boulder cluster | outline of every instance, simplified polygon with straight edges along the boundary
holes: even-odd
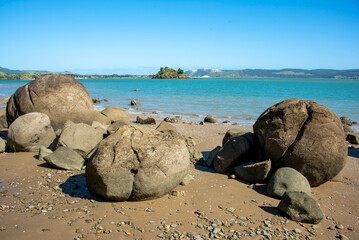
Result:
[[[135,124],[130,120],[130,115],[125,109],[118,107],[108,107],[99,113],[93,110],[92,99],[82,84],[70,76],[62,75],[47,75],[20,87],[11,97],[7,103],[6,118],[9,125],[7,136],[8,147],[15,152],[24,151],[39,152],[39,159],[44,161],[56,168],[70,170],[81,170],[86,168],[86,177],[88,189],[94,193],[115,201],[134,200],[144,200],[160,197],[169,192],[180,183],[188,173],[190,161],[194,163],[203,158],[202,154],[194,148],[194,144],[190,141],[177,133],[175,127],[164,121],[159,126],[157,130],[141,124],[156,124],[154,119],[136,119],[141,125]],[[1,137],[0,146],[0,151],[5,151],[5,142]]]
[[[207,167],[213,167],[216,172],[223,173],[232,171],[240,180],[251,183],[267,183],[267,194],[282,199],[278,207],[294,220],[303,222],[318,223],[324,216],[315,200],[311,198],[311,187],[318,186],[335,177],[343,168],[346,162],[347,154],[347,144],[341,120],[327,108],[313,101],[308,100],[288,99],[269,108],[259,117],[253,127],[254,131],[246,133],[236,130],[229,130],[224,137],[222,145],[212,150],[206,161]]]

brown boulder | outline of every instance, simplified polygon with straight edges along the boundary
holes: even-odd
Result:
[[[130,115],[127,110],[124,109],[119,107],[108,107],[101,112],[101,113],[111,120],[112,123],[120,120],[129,123],[127,124],[131,124]]]
[[[67,75],[54,74],[43,76],[20,87],[16,91],[10,98],[7,104],[7,110],[6,115],[9,126],[17,118],[22,115],[33,112],[39,112],[44,113],[49,116],[52,125],[55,130],[61,128],[64,123],[68,120],[76,122],[83,122],[87,115],[93,111],[93,105],[91,97],[83,85],[72,77]]]
[[[266,110],[257,120],[253,127],[254,131],[258,138],[262,149],[267,156],[272,160],[272,169],[274,170],[283,167],[290,167],[295,169],[305,176],[308,180],[311,186],[317,186],[333,178],[341,171],[345,164],[347,156],[347,147],[343,127],[339,118],[330,110],[316,102],[308,100],[288,99],[275,105]]]

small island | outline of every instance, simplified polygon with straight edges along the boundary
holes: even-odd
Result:
[[[190,77],[188,75],[184,74],[184,72],[180,67],[177,71],[171,68],[165,67],[166,68],[161,67],[159,72],[157,74],[153,75],[152,79],[190,79]]]

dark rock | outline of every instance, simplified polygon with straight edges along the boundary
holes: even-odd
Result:
[[[130,115],[125,109],[118,107],[108,107],[101,112],[101,113],[110,119],[112,123],[120,120],[124,122],[126,122],[131,123],[130,116]]]
[[[223,147],[217,154],[214,160],[214,168],[216,172],[223,173],[229,170],[230,168],[239,163],[249,154],[254,147],[254,137],[252,133],[245,133],[247,134],[237,137],[231,138]]]
[[[212,150],[209,154],[208,158],[206,160],[206,165],[211,168],[213,167],[213,161],[215,157],[216,157],[218,153],[221,149],[221,148],[222,147],[218,146]]]
[[[48,155],[44,157],[44,160],[49,164],[57,168],[68,170],[81,170],[85,162],[85,160],[75,151],[71,149],[64,147],[60,146],[62,147],[57,148],[53,153]]]
[[[251,183],[259,183],[265,180],[266,179],[271,168],[271,162],[268,158],[268,160],[260,161],[253,161],[234,167],[234,171],[237,177],[242,180]]]
[[[212,115],[208,115],[204,118],[204,122],[213,123],[218,123],[218,120],[214,117]]]
[[[286,192],[283,196],[278,206],[278,208],[289,216],[294,221],[306,223],[317,224],[325,217],[318,203],[306,193],[293,191],[291,192]]]
[[[353,124],[350,118],[346,117],[342,116],[344,117],[340,117],[340,119],[343,125],[353,126],[351,125]]]
[[[359,134],[353,133],[351,133],[347,135],[346,139],[349,143],[354,144],[359,144]]]
[[[102,132],[86,124],[82,123],[78,123],[76,124],[68,120],[65,124],[61,134],[58,140],[57,146],[63,146],[76,151],[84,158],[92,151],[103,138]]]
[[[176,128],[177,127],[175,127],[169,123],[165,121],[162,121],[156,129],[156,130],[164,133],[166,132],[172,134],[178,134],[178,132]]]
[[[257,120],[253,127],[255,133],[258,137],[262,150],[272,161],[272,166],[273,170],[283,167],[292,167],[304,175],[308,180],[311,186],[317,186],[335,177],[343,168],[345,164],[347,156],[347,146],[342,124],[339,118],[331,111],[325,107],[313,101],[308,100],[288,99],[275,105],[266,110]]]
[[[242,130],[236,129],[231,129],[227,131],[222,141],[222,146],[224,146],[226,142],[228,142],[231,138],[244,135],[245,134],[247,133]]]
[[[283,167],[283,168],[278,169],[272,176],[267,186],[267,193],[272,196],[281,197],[283,196],[285,192],[292,191],[301,191],[306,193],[311,196],[311,188],[309,183],[307,179],[299,172],[292,168],[287,167]]]
[[[189,154],[185,142],[182,137],[175,135],[165,134],[148,127],[137,125],[129,125],[109,136],[101,142],[98,149],[89,162],[86,168],[86,175],[87,185],[90,191],[116,201],[133,200],[143,200],[155,198],[162,196],[170,191],[180,183],[187,174],[189,169]]]
[[[141,124],[149,124],[156,125],[156,122],[154,118],[151,118],[143,119],[138,116],[137,115],[136,122],[136,123]]]
[[[135,100],[131,100],[131,101],[130,105],[133,106],[137,106],[141,104]]]
[[[106,99],[101,99],[103,100],[96,98],[92,98],[93,105],[94,104],[98,104],[102,102],[108,102],[108,100]]]
[[[94,111],[93,106],[92,99],[83,85],[72,77],[68,75],[53,74],[42,76],[18,88],[14,94],[10,98],[7,104],[7,110],[6,115],[9,126],[17,118],[22,115],[33,112],[38,112],[45,113],[50,118],[52,126],[56,130],[62,127],[64,123],[68,120],[75,122],[83,122],[91,124],[93,120],[91,115]]]
[[[49,117],[45,114],[36,112],[32,112],[21,116],[14,121],[10,126],[8,130],[7,139],[8,144],[10,148],[14,151],[20,151],[37,152],[42,144],[43,146],[49,147],[56,137],[55,133],[51,125]]]

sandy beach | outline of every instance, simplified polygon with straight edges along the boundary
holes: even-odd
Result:
[[[319,202],[326,218],[318,225],[297,223],[288,219],[276,208],[280,200],[267,196],[265,185],[251,185],[229,177],[229,174],[219,174],[208,168],[201,166],[192,167],[190,173],[195,180],[186,186],[178,186],[170,193],[159,199],[137,202],[113,202],[89,193],[86,186],[84,171],[69,171],[55,169],[37,159],[37,153],[24,152],[0,154],[0,239],[7,239],[175,239],[209,239],[214,237],[211,232],[216,232],[219,239],[283,239],[359,239],[359,204],[357,200],[359,196],[359,177],[357,173],[359,166],[359,154],[358,145],[349,150],[346,166],[336,178],[316,188],[312,188],[313,198]],[[228,124],[182,124],[173,124],[181,134],[194,140],[198,149],[206,157],[211,150],[221,143],[226,131],[233,128],[251,132],[251,127]],[[145,114],[140,117],[155,117],[158,125],[163,117]],[[132,115],[132,121],[138,116]]]

